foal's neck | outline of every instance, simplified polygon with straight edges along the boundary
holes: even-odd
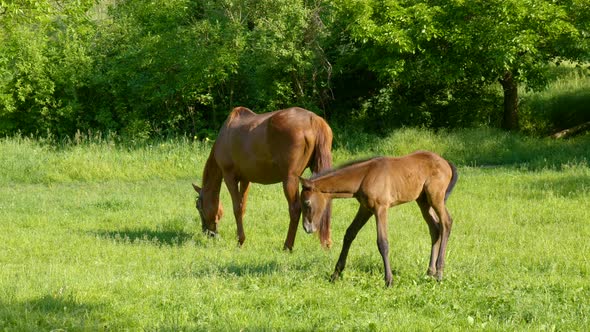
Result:
[[[370,165],[370,160],[353,164],[328,172],[312,180],[316,189],[324,193],[330,194],[335,197],[352,197],[358,190],[367,172],[367,169]]]

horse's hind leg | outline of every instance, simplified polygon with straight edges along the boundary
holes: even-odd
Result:
[[[242,245],[245,240],[245,234],[243,226],[243,217],[245,213],[247,202],[248,195],[250,187],[250,181],[241,181],[239,186],[240,200],[239,210],[238,212],[241,217],[239,222],[237,225],[237,232],[239,244]]]
[[[436,264],[438,259],[441,241],[440,232],[440,225],[438,219],[434,210],[428,202],[428,200],[425,195],[421,195],[417,201],[418,204],[422,213],[422,215],[428,225],[431,238],[431,252],[428,270],[427,269],[427,274],[431,276],[435,276],[437,272]]]

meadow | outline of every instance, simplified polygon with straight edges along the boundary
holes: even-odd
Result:
[[[460,179],[447,204],[455,222],[450,239],[444,280],[440,283],[426,276],[430,243],[427,227],[415,203],[389,209],[390,258],[394,272],[394,286],[385,289],[381,259],[377,249],[375,223],[370,221],[353,242],[344,276],[333,284],[328,281],[339,254],[344,233],[359,206],[354,199],[334,200],[332,228],[333,248],[321,249],[318,238],[299,229],[293,252],[282,251],[288,223],[287,207],[280,185],[252,185],[245,220],[246,243],[238,249],[228,190],[222,188],[222,201],[226,209],[218,239],[207,238],[201,231],[191,182],[200,183],[202,169],[212,142],[173,139],[125,145],[108,138],[85,136],[66,142],[51,142],[25,137],[0,138],[0,331],[175,330],[198,331],[328,331],[518,330],[523,331],[585,330],[590,324],[590,216],[587,205],[590,200],[590,135],[567,140],[532,138],[484,128],[437,132],[418,129],[399,129],[384,138],[335,128],[334,154],[335,164],[372,155],[402,155],[418,149],[437,151],[458,166]]]

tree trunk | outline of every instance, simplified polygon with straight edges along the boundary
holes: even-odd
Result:
[[[502,122],[501,127],[506,130],[514,131],[519,129],[518,108],[518,88],[517,83],[511,71],[507,71],[504,75],[504,77],[499,80],[503,88],[504,96],[504,106]]]

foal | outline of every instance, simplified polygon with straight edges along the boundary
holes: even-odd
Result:
[[[387,237],[387,214],[388,208],[412,201],[416,201],[429,228],[432,243],[428,274],[442,281],[446,248],[452,225],[452,219],[445,205],[447,199],[456,183],[458,176],[456,167],[435,153],[426,151],[418,151],[406,156],[397,158],[389,157],[379,157],[352,163],[339,168],[315,175],[309,179],[299,178],[302,186],[301,198],[303,217],[302,221],[305,232],[312,233],[317,229],[324,210],[331,198],[356,198],[360,204],[357,214],[346,231],[341,252],[331,280],[337,279],[345,267],[347,257],[350,246],[359,231],[372,215],[376,215],[377,229],[377,245],[383,260],[386,286],[391,286],[393,279],[388,254],[389,249]]]

